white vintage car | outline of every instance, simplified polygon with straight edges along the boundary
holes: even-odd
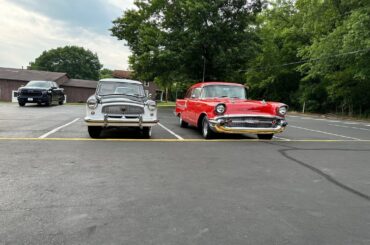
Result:
[[[99,81],[95,94],[90,97],[87,101],[87,114],[84,120],[87,124],[90,137],[94,138],[98,138],[104,128],[111,127],[135,127],[140,128],[144,137],[150,138],[152,127],[158,123],[156,102],[149,99],[145,94],[143,86],[141,82],[132,80],[108,78]]]

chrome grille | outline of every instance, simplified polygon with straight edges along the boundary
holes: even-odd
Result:
[[[143,114],[144,112],[144,108],[139,106],[129,105],[109,105],[111,106],[106,106],[102,108],[102,113],[107,114],[130,115],[134,115]]]
[[[227,121],[226,125],[229,127],[248,128],[275,128],[278,124],[278,120],[273,118],[255,117],[239,117],[237,118],[231,118]]]

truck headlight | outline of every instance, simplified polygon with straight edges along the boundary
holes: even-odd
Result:
[[[96,109],[98,104],[96,99],[95,98],[91,98],[93,99],[89,99],[87,102],[87,105],[89,109]]]
[[[216,114],[221,115],[219,114],[224,114],[226,110],[226,106],[223,104],[218,104],[215,108],[215,110]]]
[[[278,113],[283,116],[285,116],[287,112],[287,107],[286,106],[282,106],[278,109]]]
[[[154,102],[148,102],[148,104],[147,105],[149,110],[151,111],[155,111],[156,109],[156,103]]]

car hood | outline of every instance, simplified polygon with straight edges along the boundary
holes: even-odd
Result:
[[[215,106],[220,103],[221,103],[225,104],[227,108],[226,113],[227,114],[252,114],[258,116],[267,116],[276,115],[276,108],[277,108],[286,104],[275,102],[270,102],[251,100],[239,99],[219,98],[221,99],[215,98],[217,99],[207,100],[208,103],[213,105],[214,106]]]
[[[43,91],[47,91],[48,89],[47,88],[35,87],[21,87],[20,90],[34,90]]]

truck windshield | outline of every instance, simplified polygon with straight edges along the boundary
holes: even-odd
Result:
[[[208,85],[203,88],[203,97],[206,98],[229,98],[246,99],[246,91],[245,87],[241,86],[225,85]]]
[[[104,83],[100,83],[98,94],[102,96],[107,95],[126,95],[139,97],[143,97],[145,96],[143,88],[144,87],[140,84],[129,83],[121,82],[102,82]]]
[[[27,83],[25,87],[31,87],[44,88],[48,88],[50,87],[50,83],[46,81],[31,81]]]

